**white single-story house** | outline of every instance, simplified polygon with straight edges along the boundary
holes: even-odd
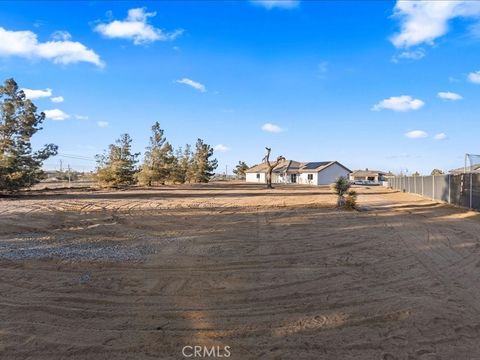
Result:
[[[348,177],[351,171],[348,168],[336,161],[310,162],[300,162],[292,160],[284,160],[277,165],[273,170],[272,175],[272,183],[284,183],[289,184],[293,183],[315,185],[328,185],[334,182],[340,176]],[[268,167],[265,163],[261,163],[252,167],[246,171],[246,182],[259,183],[266,183],[266,176]]]
[[[365,169],[366,170],[356,170],[350,173],[350,180],[353,181],[363,180],[372,181],[378,183],[383,182],[381,181],[386,181],[388,177],[393,176],[393,174],[382,171]]]

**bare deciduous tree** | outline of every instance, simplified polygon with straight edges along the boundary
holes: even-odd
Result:
[[[267,152],[265,156],[262,161],[266,163],[267,167],[266,180],[266,186],[268,189],[272,189],[272,174],[273,170],[280,162],[285,160],[286,159],[282,156],[278,156],[275,162],[271,163],[270,160],[271,148],[266,147]]]

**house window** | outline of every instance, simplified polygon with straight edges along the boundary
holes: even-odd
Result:
[[[260,175],[258,172],[256,175],[257,180],[258,179],[260,179]]]
[[[313,174],[307,174],[307,179],[309,180],[313,180]]]

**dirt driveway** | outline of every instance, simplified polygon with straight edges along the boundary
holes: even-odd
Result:
[[[362,211],[340,211],[334,208],[335,198],[328,188],[291,186],[267,191],[256,185],[215,183],[202,186],[167,187],[155,190],[43,192],[0,201],[0,359],[187,359],[181,354],[185,346],[215,347],[217,358],[228,345],[231,359],[478,359],[480,354],[480,219],[477,214],[380,188],[359,188]]]

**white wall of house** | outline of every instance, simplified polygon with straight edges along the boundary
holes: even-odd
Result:
[[[334,182],[338,177],[343,176],[349,177],[349,172],[341,166],[335,163],[319,172],[303,173],[297,174],[296,181],[298,184],[321,185],[328,185]],[[246,173],[246,182],[255,183],[266,183],[266,173]],[[272,173],[272,183],[291,183],[291,174],[285,174]],[[309,174],[311,174],[311,179],[309,179]]]
[[[285,182],[285,178],[280,174],[276,173],[272,173],[272,183],[283,183]]]
[[[367,176],[355,176],[351,174],[350,175],[350,180],[354,181],[355,180],[369,180],[369,179],[376,182],[379,182],[379,175]]]
[[[246,182],[259,183],[266,183],[266,174],[264,173],[246,173]],[[285,178],[281,176],[282,175],[276,173],[272,173],[272,183],[283,183],[285,182]],[[288,175],[287,180],[289,180],[289,176]]]
[[[298,177],[297,177],[299,185],[300,184],[317,185],[318,181],[317,182],[318,173],[314,172],[310,173],[300,173]],[[311,175],[311,179],[309,179],[309,175]]]
[[[276,174],[274,173],[272,177],[272,182],[277,183],[283,183],[288,184],[292,183],[292,178],[291,174]],[[296,183],[298,183],[298,173],[296,179]]]
[[[259,183],[265,183],[266,181],[265,174],[263,173],[246,173],[246,182]],[[256,176],[259,175],[259,177]]]
[[[349,174],[349,172],[344,168],[336,163],[334,163],[318,173],[317,181],[316,185],[328,185],[334,182],[338,177],[343,176],[348,178]]]

